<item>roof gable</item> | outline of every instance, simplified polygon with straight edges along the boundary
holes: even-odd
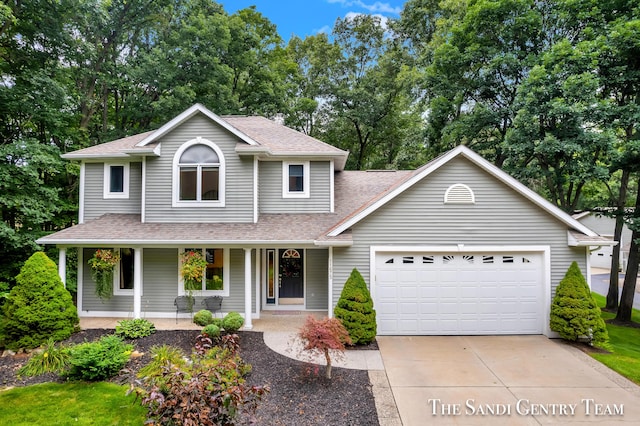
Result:
[[[568,227],[579,231],[588,236],[597,236],[597,234],[581,223],[512,177],[465,146],[461,145],[428,163],[397,184],[368,203],[331,229],[327,234],[330,237],[334,237],[347,230],[410,188],[430,175],[455,158],[462,157],[467,159],[473,164],[497,179],[508,187],[512,189],[553,217],[557,219]]]

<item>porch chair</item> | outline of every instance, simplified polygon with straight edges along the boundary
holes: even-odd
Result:
[[[176,307],[176,325],[178,322],[178,314],[181,312],[186,312],[193,313],[194,298],[191,296],[179,296],[174,299],[174,304]]]
[[[221,312],[221,307],[223,299],[223,297],[219,296],[211,296],[213,297],[208,297],[204,299],[203,298],[202,304],[205,305],[206,309],[210,311],[213,315],[215,318],[216,312]]]

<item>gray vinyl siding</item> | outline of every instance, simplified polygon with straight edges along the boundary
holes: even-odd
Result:
[[[141,210],[142,167],[140,162],[130,163],[129,182],[129,199],[103,199],[104,187],[104,163],[85,163],[85,185],[84,192],[85,196],[84,205],[84,221],[89,220],[100,216],[106,213],[115,213],[140,214]]]
[[[328,250],[324,249],[308,249],[306,252],[306,289],[305,293],[306,301],[306,308],[312,310],[328,310]]]
[[[230,286],[229,296],[224,298],[221,311],[226,312],[235,311],[243,314],[245,310],[245,285],[244,258],[245,254],[243,249],[230,249],[230,262],[231,272],[230,277],[231,281]],[[252,250],[252,258],[251,262],[252,268],[251,276],[252,284],[251,283],[252,294],[251,311],[255,312],[255,250]]]
[[[205,222],[209,223],[222,222],[253,222],[253,158],[240,158],[234,150],[238,139],[227,131],[202,115],[197,115],[160,139],[161,145],[161,156],[148,158],[146,166],[147,173],[146,186],[146,222]],[[198,137],[209,140],[218,146],[223,153],[225,161],[225,207],[172,207],[172,183],[174,155],[181,145]]]
[[[148,248],[143,250],[143,292],[141,304],[141,309],[144,317],[144,312],[175,312],[174,300],[178,295],[178,250],[174,248]],[[195,306],[194,310],[200,309]]]
[[[275,161],[264,161],[259,163],[259,208],[261,213],[307,213],[330,212],[331,180],[330,161],[310,161],[310,174],[309,178],[310,192],[309,198],[283,198],[283,162]]]
[[[370,245],[412,245],[431,246],[464,244],[466,249],[475,245],[550,246],[552,296],[558,283],[566,272],[572,261],[576,260],[584,273],[586,266],[586,249],[567,247],[567,226],[527,200],[501,182],[463,158],[456,158],[373,213],[352,228],[354,245],[349,248],[334,248],[333,300],[334,306],[353,267],[357,267],[369,286],[370,282]],[[448,187],[458,183],[467,184],[475,192],[476,202],[472,205],[443,204],[444,194]]]

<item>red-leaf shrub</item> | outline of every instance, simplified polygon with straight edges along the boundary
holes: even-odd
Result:
[[[324,355],[326,362],[325,376],[329,379],[331,378],[332,363],[330,350],[338,351],[337,354],[342,354],[345,349],[345,344],[350,344],[352,343],[347,330],[338,319],[325,317],[324,319],[318,320],[311,316],[308,316],[305,323],[298,333],[298,337],[302,340],[304,347],[303,349],[313,355]]]

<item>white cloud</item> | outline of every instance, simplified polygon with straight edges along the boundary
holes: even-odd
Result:
[[[326,25],[318,29],[313,30],[314,35],[315,34],[319,34],[322,33],[331,34],[332,30],[332,27],[328,25]]]
[[[328,3],[336,4],[340,4],[344,7],[358,7],[368,11],[370,13],[381,13],[388,14],[399,15],[403,7],[397,6],[392,6],[391,4],[378,1],[371,3],[367,3],[361,0],[327,0]]]
[[[388,22],[389,18],[380,14],[374,14],[370,16],[372,16],[376,17],[380,19],[380,25],[384,30],[388,29]],[[345,16],[344,20],[351,20],[358,16],[362,15],[366,15],[365,14],[358,12],[348,12]]]

